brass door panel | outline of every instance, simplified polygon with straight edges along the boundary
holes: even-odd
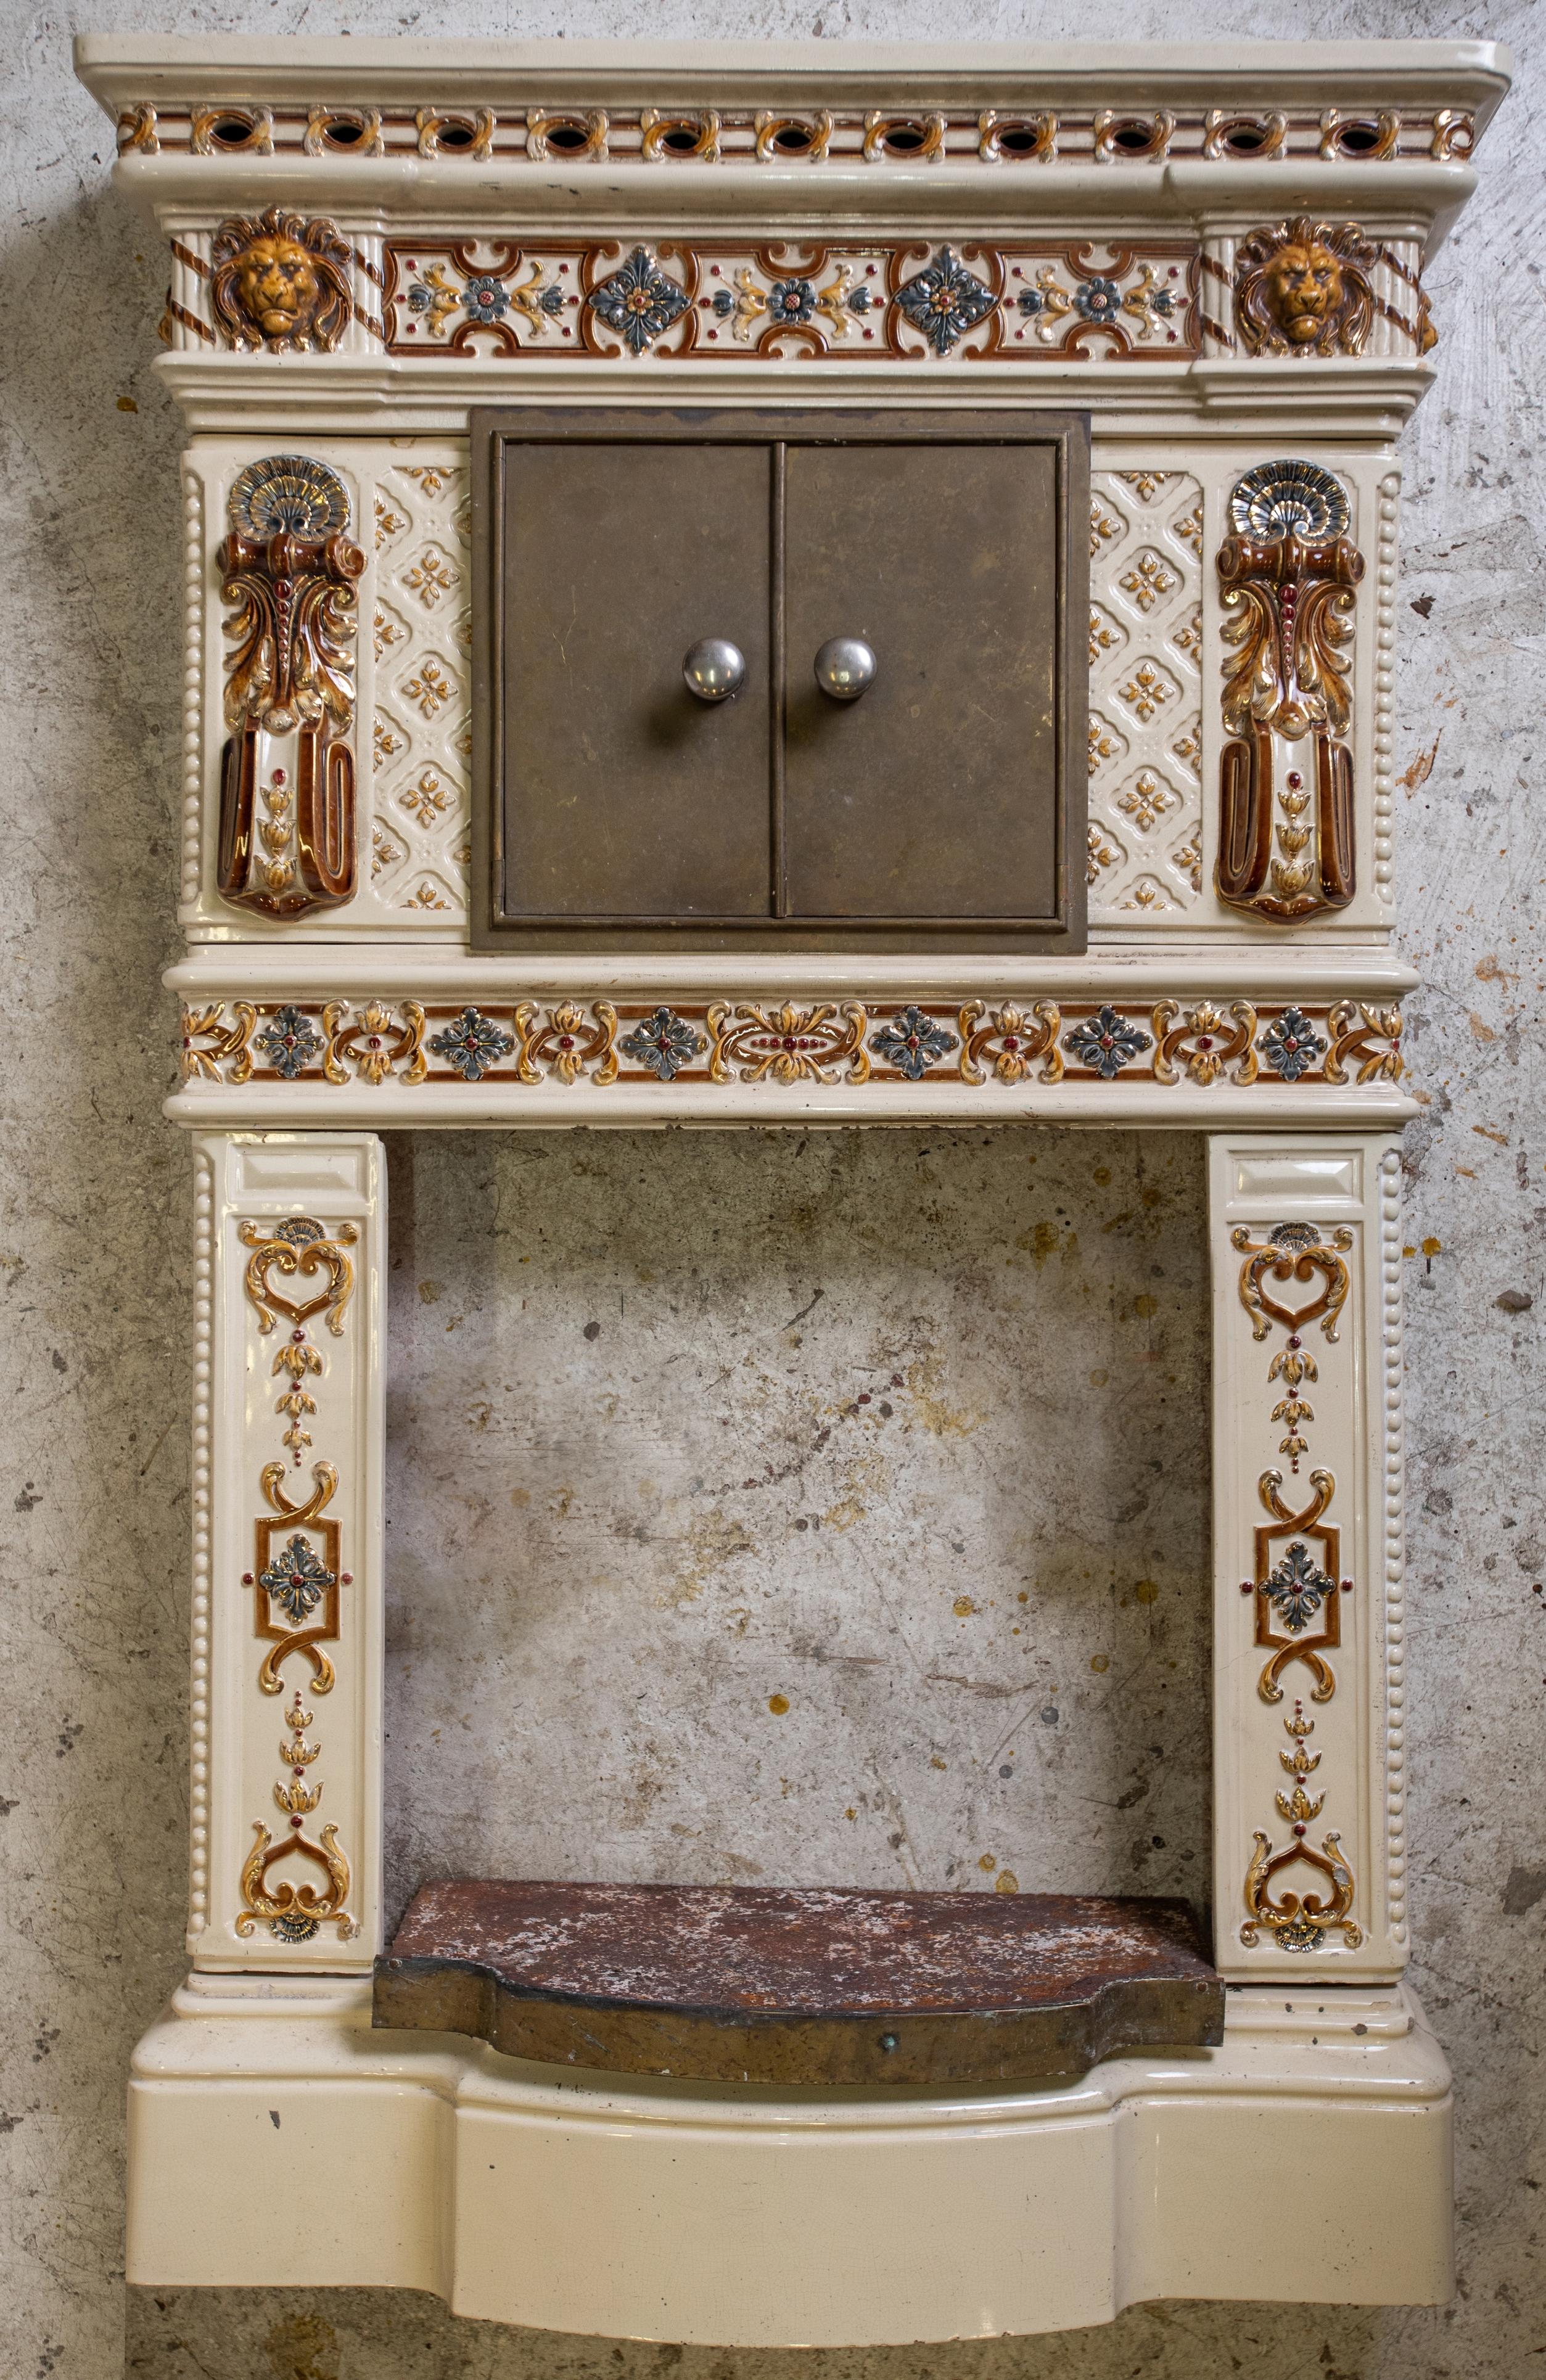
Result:
[[[952,443],[947,423],[929,443],[789,447],[786,463],[785,848],[787,914],[797,918],[1052,920],[1057,908],[1057,468],[1049,446]],[[829,638],[860,637],[876,654],[875,680],[857,700],[835,702],[817,686],[812,659]]]
[[[532,407],[474,414],[474,942],[485,950],[1083,950],[1088,571],[1088,421],[1031,409],[875,411]],[[700,701],[683,682],[683,657],[704,638],[728,639],[745,660],[744,682],[728,700]],[[817,650],[845,637],[873,647],[875,674],[856,700],[838,700],[816,683]]]
[[[762,445],[560,443],[527,445],[505,481],[502,706],[507,728],[502,908],[510,917],[689,920],[695,917],[766,918],[770,904],[770,450]],[[747,683],[736,699],[712,705],[694,699],[682,678],[684,652],[709,635],[731,638],[747,657]]]

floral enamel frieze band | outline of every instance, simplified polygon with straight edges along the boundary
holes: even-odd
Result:
[[[238,1086],[262,1083],[504,1085],[588,1084],[602,1089],[673,1082],[780,1086],[938,1082],[961,1087],[1133,1083],[1337,1087],[1401,1079],[1400,1010],[1351,1002],[1258,1006],[1249,1002],[1071,1002],[1029,998],[1023,1002],[719,1002],[704,1004],[585,1001],[438,1004],[409,1000],[214,1003],[183,1013],[182,1079]]]
[[[1091,355],[1105,359],[1198,353],[1197,250],[1193,242],[1077,240],[1027,247],[912,240],[852,243],[593,242],[541,245],[432,237],[386,242],[383,311],[391,354],[737,358],[776,351],[791,356],[1015,357]]]
[[[823,238],[646,231],[607,240],[554,237],[531,245],[500,228],[430,226],[354,236],[331,220],[273,207],[176,237],[161,337],[173,347],[331,354],[340,348],[491,364],[505,358],[916,358],[1077,359],[1096,365],[1233,353],[1248,358],[1423,358],[1438,339],[1421,282],[1422,247],[1409,237],[1370,237],[1357,222],[1297,216],[1258,225],[1247,238],[1116,237],[1080,225],[1031,243],[980,234]]]

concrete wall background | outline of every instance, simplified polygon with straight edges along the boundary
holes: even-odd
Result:
[[[1203,1144],[1188,1135],[988,1133],[395,1135],[390,1181],[387,1791],[389,1922],[430,1875],[1078,1891],[1208,1892],[1211,1594]]]
[[[185,1150],[159,1119],[173,1019],[156,973],[172,955],[177,726],[177,420],[150,370],[164,265],[106,185],[112,136],[68,74],[75,29],[159,30],[173,11],[118,0],[71,11],[5,4],[0,492],[7,567],[0,583],[6,987],[0,1272],[6,1317],[0,1610],[0,1840],[5,1912],[0,2021],[0,2364],[18,2380],[425,2380],[773,2379],[795,2358],[625,2347],[455,2324],[433,2301],[348,2292],[124,2293],[120,2256],[123,2084],[129,2046],[179,1973],[184,1871],[189,1193]],[[1541,77],[1519,0],[1478,17],[1439,4],[1307,6],[956,5],[565,5],[514,14],[472,1],[376,18],[379,30],[1063,37],[1497,33],[1520,47],[1521,80],[1481,154],[1482,190],[1432,275],[1443,378],[1409,435],[1400,702],[1405,945],[1424,974],[1411,1048],[1425,1117],[1409,1134],[1408,1242],[1439,1249],[1412,1258],[1411,1828],[1417,1985],[1449,2048],[1460,2086],[1460,2295],[1443,2313],[1177,2305],[1135,2310],[1110,2329],[1048,2339],[803,2358],[822,2380],[1516,2380],[1546,2349],[1540,2260],[1541,1951],[1546,1922],[1546,1823],[1540,1789],[1546,1631],[1540,1427],[1546,1185],[1540,1049],[1541,832],[1530,808],[1543,647],[1541,393],[1546,378],[1540,206]],[[178,30],[366,30],[351,10],[251,5],[184,8]],[[1295,2193],[1315,2188],[1284,2129],[1282,2255],[1295,2266]],[[701,1155],[688,1139],[658,1147],[660,1195]],[[1175,1207],[1156,1257],[1184,1279],[1188,1232]],[[455,1220],[469,1264],[481,1239],[472,1212]],[[519,1172],[517,1144],[490,1160]]]

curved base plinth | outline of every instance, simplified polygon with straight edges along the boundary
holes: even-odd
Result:
[[[977,2092],[755,2089],[565,2073],[502,2057],[452,2035],[371,2034],[370,1982],[195,1975],[138,2048],[131,2089],[128,2278],[161,2286],[396,2286],[436,2291],[463,2315],[576,2333],[730,2346],[864,2345],[1041,2332],[1103,2323],[1130,2302],[1175,2298],[1382,2303],[1443,2302],[1451,2291],[1451,2096],[1445,2058],[1404,1988],[1337,1988],[1309,1970],[1297,1989],[1232,1989],[1221,2048],[1107,2059],[1076,2083]]]

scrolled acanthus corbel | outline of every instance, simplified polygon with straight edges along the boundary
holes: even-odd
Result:
[[[218,889],[225,900],[282,917],[349,901],[356,888],[356,770],[352,746],[357,583],[365,566],[364,553],[348,540],[349,499],[338,474],[307,456],[262,457],[240,473],[228,500],[231,532],[218,550],[223,599],[235,609],[225,629],[234,648],[227,659],[225,711],[229,736],[223,752]]]
[[[1353,756],[1349,745],[1353,613],[1365,561],[1345,533],[1351,519],[1346,493],[1333,475],[1307,461],[1283,460],[1260,465],[1238,480],[1230,498],[1231,532],[1217,553],[1226,655],[1222,713],[1229,738],[1222,755],[1220,837],[1214,883],[1223,902],[1264,918],[1288,922],[1347,905],[1356,890]]]

